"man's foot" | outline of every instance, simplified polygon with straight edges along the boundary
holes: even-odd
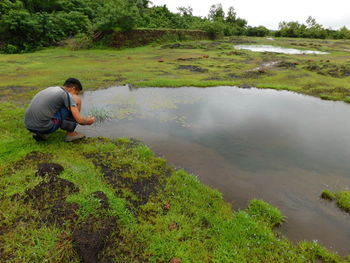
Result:
[[[48,139],[48,135],[38,133],[34,133],[32,137],[37,141],[39,142],[40,141],[46,141]]]
[[[74,132],[75,133],[70,133],[66,135],[65,140],[65,142],[72,142],[77,140],[82,139],[86,137],[86,135],[82,133]]]

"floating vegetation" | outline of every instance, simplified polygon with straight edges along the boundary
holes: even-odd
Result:
[[[118,119],[127,119],[131,120],[134,119],[137,112],[136,108],[129,107],[127,108],[122,108],[118,110],[115,116]]]
[[[180,108],[180,105],[193,105],[203,99],[203,96],[197,94],[187,93],[184,94],[180,93],[169,96],[167,89],[154,89],[140,88],[137,93],[133,94],[125,93],[131,91],[127,87],[115,89],[116,90],[105,95],[98,105],[104,105],[104,107],[108,107],[108,111],[104,108],[97,108],[95,105],[88,113],[95,116],[98,123],[101,123],[107,120],[113,119],[124,120],[145,119],[154,120],[162,122],[172,122],[183,127],[189,128],[193,125],[188,124],[187,117],[181,115],[177,112]]]

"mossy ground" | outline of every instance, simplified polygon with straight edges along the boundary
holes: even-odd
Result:
[[[179,258],[184,262],[297,262],[347,262],[314,242],[302,242],[296,245],[275,233],[272,228],[285,220],[278,210],[259,200],[252,200],[246,211],[235,211],[222,198],[220,193],[201,184],[195,176],[175,170],[141,143],[126,138],[115,140],[100,138],[90,138],[80,142],[69,144],[63,142],[63,133],[59,131],[51,135],[47,142],[36,143],[24,128],[23,121],[24,110],[23,101],[27,102],[35,92],[48,85],[60,85],[69,75],[81,79],[86,88],[91,89],[118,83],[129,83],[154,86],[199,86],[249,84],[265,87],[296,89],[302,87],[301,81],[312,84],[315,80],[308,75],[304,80],[283,81],[291,72],[286,69],[272,69],[266,75],[226,80],[203,80],[210,78],[226,78],[226,74],[245,76],[247,71],[263,63],[266,54],[256,54],[249,52],[227,55],[233,41],[190,43],[195,49],[148,47],[120,50],[94,50],[72,51],[62,48],[48,49],[31,54],[11,55],[1,55],[0,74],[1,78],[0,129],[0,250],[2,262],[78,262],[82,259],[86,262],[168,262],[173,258]],[[293,74],[309,74],[332,87],[342,86],[347,92],[346,79],[321,75],[305,70],[302,65],[308,57],[303,55]],[[348,58],[346,52],[336,51],[332,62],[345,63]],[[188,65],[208,69],[206,73],[187,70],[176,70],[181,65]],[[332,41],[319,49],[339,49],[347,43]],[[282,59],[288,60],[282,55],[272,55]],[[44,167],[51,167],[46,173]],[[165,62],[158,62],[161,57]],[[12,99],[11,103],[3,101]]]

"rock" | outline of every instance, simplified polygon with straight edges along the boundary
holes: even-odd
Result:
[[[251,86],[246,84],[242,84],[237,87],[245,89],[250,89],[254,87]]]
[[[181,263],[181,259],[179,258],[173,258],[168,262],[171,263]]]
[[[167,203],[163,205],[163,210],[165,211],[169,211],[170,209],[170,205],[171,204]]]
[[[178,230],[179,229],[179,225],[175,222],[171,222],[173,223],[169,224],[168,229],[171,230]]]

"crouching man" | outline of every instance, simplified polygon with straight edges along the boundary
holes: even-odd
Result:
[[[59,128],[67,131],[65,139],[66,142],[71,142],[85,137],[85,135],[74,131],[77,125],[77,124],[84,125],[90,125],[94,123],[95,119],[90,116],[85,118],[80,114],[81,104],[81,100],[78,95],[82,90],[82,86],[79,80],[74,78],[70,78],[65,81],[62,87],[50,87],[43,90],[34,96],[25,114],[25,120],[24,120],[26,128],[33,133],[33,138],[38,141],[42,141],[47,139],[48,134],[52,133]]]

